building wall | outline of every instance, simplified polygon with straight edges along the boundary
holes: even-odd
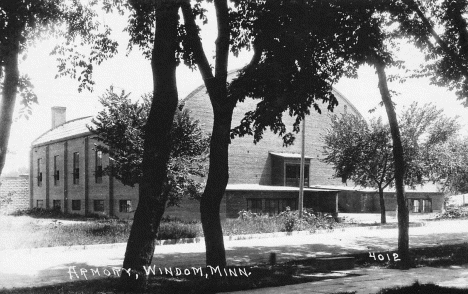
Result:
[[[45,174],[46,166],[46,146],[42,146],[37,148],[33,148],[31,156],[32,158],[32,167],[31,169],[32,173],[30,177],[32,192],[35,196],[33,199],[32,204],[33,208],[38,206],[38,200],[42,202],[44,208],[48,208],[48,199],[46,196],[46,172]],[[40,169],[42,173],[42,181],[38,181],[38,159],[41,159]]]
[[[44,208],[52,208],[55,200],[59,200],[62,211],[79,214],[102,214],[124,218],[132,218],[138,202],[138,186],[133,188],[124,185],[119,181],[103,174],[101,182],[96,181],[96,153],[95,146],[96,140],[85,134],[83,136],[39,146],[32,147],[31,156],[32,170],[31,185],[32,208],[38,206],[37,200],[42,200]],[[120,200],[131,200],[131,208],[129,212],[120,211]],[[79,178],[74,182],[74,153],[79,153],[78,170]],[[39,158],[41,158],[41,165],[42,179],[41,186],[38,186],[37,167]],[[60,179],[54,183],[54,160],[55,156]],[[109,156],[103,153],[102,162],[103,169],[109,165]],[[104,211],[97,211],[95,201],[103,201]],[[73,207],[73,200],[79,200],[79,207]]]
[[[341,191],[339,194],[339,199],[338,204],[339,208],[339,212],[355,213],[359,212],[370,213],[376,213],[380,212],[380,204],[378,192],[347,191]],[[433,192],[434,193],[420,192],[407,192],[405,195],[406,199],[430,199],[432,203],[432,212],[441,212],[444,204],[444,197],[443,193],[439,193]],[[384,195],[385,207],[386,211],[395,211],[397,208],[396,194],[389,192],[385,192]]]
[[[288,147],[283,147],[283,140],[267,129],[262,140],[254,145],[252,136],[237,137],[233,139],[229,148],[230,184],[251,184],[272,185],[272,166],[270,152],[301,153],[300,134],[296,135],[296,144]],[[335,185],[342,186],[341,179],[332,178],[334,173],[332,166],[323,163],[318,159],[322,158],[323,144],[320,138],[330,125],[329,113],[324,104],[322,115],[311,109],[311,115],[306,117],[306,130],[305,155],[311,157],[310,176],[310,185]],[[185,100],[185,107],[189,109],[193,118],[199,120],[207,134],[212,131],[213,121],[212,109],[208,96],[204,87],[200,87],[189,95]],[[246,112],[254,110],[258,101],[247,99],[242,103],[238,103],[234,111],[232,123],[232,127],[238,126]],[[334,114],[347,112],[359,115],[349,103],[337,95],[339,105],[335,107]],[[290,132],[294,121],[288,113],[284,113],[284,122]],[[233,74],[228,77],[233,79]]]
[[[61,200],[61,209],[63,209],[65,204],[64,193],[64,178],[65,174],[64,169],[64,143],[62,142],[60,143],[54,143],[49,145],[49,154],[48,158],[49,174],[48,178],[49,184],[49,198],[50,202],[49,205],[51,208],[53,204],[53,200]],[[54,158],[56,158],[57,169],[59,172],[59,176],[57,181],[54,181]]]
[[[287,199],[296,200],[296,206],[298,202],[298,191],[272,191],[250,190],[228,190],[225,195],[226,203],[226,218],[236,218],[239,216],[239,212],[243,210],[247,210],[247,199],[262,199],[262,208],[266,209],[266,199]],[[336,211],[336,196],[337,192],[331,191],[304,191],[304,208],[312,208],[314,211],[332,213]]]
[[[0,213],[9,214],[19,210],[29,209],[30,200],[29,193],[29,175],[22,175],[18,177],[5,177],[0,179]]]
[[[164,217],[177,218],[186,221],[201,221],[200,214],[200,201],[193,199],[183,198],[179,206],[175,206],[167,207],[164,214]],[[220,215],[221,219],[225,219],[227,216],[227,210],[226,197],[223,197],[221,204],[220,211]]]

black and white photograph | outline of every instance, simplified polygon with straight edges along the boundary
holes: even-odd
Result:
[[[0,294],[248,293],[385,294],[437,293],[446,294],[468,294],[468,0],[0,0]]]

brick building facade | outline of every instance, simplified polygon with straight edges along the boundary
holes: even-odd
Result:
[[[132,217],[138,201],[137,189],[125,186],[120,182],[103,174],[102,169],[110,163],[107,155],[95,150],[94,146],[97,142],[87,128],[91,123],[91,116],[66,122],[65,109],[61,107],[53,107],[52,112],[52,129],[39,137],[32,144],[30,158],[30,189],[31,207],[39,207],[48,208],[59,207],[63,212],[82,214],[105,214],[122,218]]]
[[[17,177],[4,177],[0,178],[0,213],[9,214],[18,210],[22,210],[30,208],[29,185],[29,175],[21,175]]]
[[[31,150],[31,177],[30,186],[32,206],[52,207],[57,206],[67,212],[84,214],[89,213],[103,213],[119,217],[131,217],[137,204],[138,188],[126,187],[118,181],[101,173],[103,167],[109,164],[108,156],[94,150],[95,139],[85,126],[91,124],[91,116],[66,122],[64,108],[54,107],[52,113],[52,129],[41,136],[33,142]],[[221,208],[222,217],[237,217],[240,210],[246,210],[274,214],[279,212],[287,206],[297,208],[301,143],[284,148],[281,138],[267,130],[261,141],[254,145],[252,136],[237,137],[232,140],[229,151],[230,177]],[[310,207],[320,211],[337,212],[342,209],[358,212],[363,211],[357,203],[365,199],[367,207],[375,201],[373,197],[358,197],[342,191],[347,190],[339,179],[333,177],[333,167],[321,162],[323,147],[321,137],[330,126],[330,118],[325,105],[322,114],[312,110],[305,120],[305,182],[304,207]],[[212,109],[205,87],[201,85],[184,99],[185,107],[190,110],[192,118],[197,119],[206,133],[211,133],[213,121]],[[183,200],[180,207],[171,207],[166,210],[166,215],[187,219],[199,219],[199,203],[195,200]],[[232,126],[237,126],[247,111],[255,109],[257,101],[247,98],[243,103],[239,103],[234,111]],[[357,109],[341,94],[334,90],[338,103],[334,110],[334,114],[349,113],[361,116]],[[283,118],[285,125],[291,129],[295,120],[286,113]],[[298,134],[296,142],[300,142],[302,136]],[[228,78],[233,79],[236,73],[231,73]]]

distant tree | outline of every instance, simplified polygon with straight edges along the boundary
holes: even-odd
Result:
[[[413,187],[417,184],[423,183],[429,180],[429,168],[433,163],[429,158],[428,153],[433,152],[438,145],[443,144],[457,135],[460,129],[460,125],[458,122],[458,117],[451,118],[446,116],[442,110],[431,104],[426,104],[420,107],[417,102],[413,102],[409,107],[404,109],[399,117],[403,145],[404,149],[405,167],[406,171],[404,181],[405,185]]]
[[[385,205],[382,191],[388,186],[392,186],[395,178],[391,136],[387,125],[383,125],[380,119],[371,121],[369,125],[362,119],[351,114],[332,116],[332,123],[330,128],[324,136],[324,152],[326,156],[322,161],[334,165],[336,177],[341,177],[343,182],[351,179],[355,184],[365,187],[373,187],[378,189],[380,198],[381,222],[385,224]],[[436,155],[447,142],[456,135],[460,128],[456,118],[449,118],[442,114],[442,110],[428,104],[421,107],[415,101],[409,108],[405,108],[399,118],[404,154],[405,174],[404,183],[410,187],[430,181],[446,181],[448,176],[447,164],[443,162],[436,165],[434,156],[445,162],[449,161],[449,155],[444,159]],[[436,172],[437,167],[441,169]]]
[[[461,193],[468,193],[468,138],[452,138],[446,141],[436,144],[433,148],[426,153],[427,159],[430,163],[427,167],[430,172],[430,179],[441,184],[445,192],[454,194]]]
[[[67,46],[73,46],[74,41],[79,37],[82,44],[91,44],[92,52],[86,68],[79,75],[83,78],[80,85],[90,85],[91,81],[90,77],[93,63],[97,63],[115,54],[115,43],[108,38],[110,31],[98,32],[99,25],[95,18],[96,14],[89,8],[77,0],[68,1],[60,0],[5,0],[0,2],[0,144],[0,175],[4,167],[16,99],[16,95],[20,93],[22,108],[19,113],[27,117],[31,112],[30,106],[37,101],[37,97],[33,90],[33,86],[28,76],[19,74],[19,60],[22,54],[39,39],[51,36],[62,38]],[[77,63],[75,67],[81,67]],[[71,54],[72,50],[66,53]]]
[[[323,161],[334,166],[335,172],[335,176],[341,178],[343,182],[350,180],[356,184],[365,187],[377,188],[379,193],[381,217],[381,224],[386,223],[385,204],[383,191],[387,186],[392,185],[394,178],[394,167],[391,140],[388,126],[382,124],[381,119],[371,121],[370,125],[360,117],[350,114],[345,114],[340,117],[334,114],[331,118],[331,127],[323,137],[325,145],[324,152],[325,157]]]
[[[147,121],[151,103],[151,95],[143,95],[140,101],[132,102],[128,95],[123,90],[120,94],[114,93],[112,87],[99,99],[104,108],[92,121],[94,125],[88,126],[90,130],[102,144],[97,144],[95,148],[109,154],[110,164],[102,171],[115,177],[125,185],[132,186],[141,182],[142,174],[141,166],[143,153],[144,127]],[[210,136],[205,136],[200,127],[198,121],[191,119],[189,112],[180,105],[175,114],[169,139],[172,147],[167,170],[168,175],[163,188],[163,193],[167,193],[168,205],[178,205],[183,196],[199,199],[203,190],[203,186],[198,178],[206,176],[207,168],[207,160]]]

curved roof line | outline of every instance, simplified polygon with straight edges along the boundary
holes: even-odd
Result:
[[[360,112],[349,99],[348,99],[340,92],[334,87],[332,87],[332,90],[342,99],[350,105],[353,110],[363,119],[364,119],[363,115]]]
[[[51,132],[66,125],[79,120],[83,120],[91,117],[93,116],[84,116],[86,117],[82,117],[70,120],[54,128],[52,128],[42,134],[34,140],[31,144],[31,146],[40,145],[45,143],[46,142],[39,143],[35,143],[38,141],[46,135]],[[84,134],[88,132],[81,132],[73,135],[74,136],[81,134]],[[66,136],[59,139],[65,139],[71,136]],[[52,140],[50,142],[54,141],[56,140]]]
[[[364,119],[363,115],[360,112],[347,98],[334,87],[332,87],[332,91],[340,98],[346,102],[353,110],[356,113],[363,119]],[[197,94],[205,88],[206,90],[206,86],[203,84],[201,85],[191,92],[183,99],[180,101],[183,102],[188,101],[189,99]],[[229,77],[238,72],[241,69],[236,69],[228,72],[227,75]]]

